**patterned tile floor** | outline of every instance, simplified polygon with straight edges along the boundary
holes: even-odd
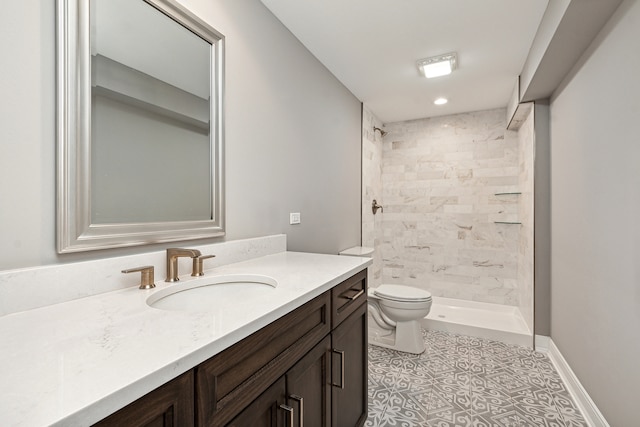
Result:
[[[369,345],[369,415],[365,427],[411,427],[415,426],[436,427],[512,427],[578,427],[587,426],[584,420],[547,355],[527,348],[504,344],[500,342],[436,331],[423,331],[427,349],[422,355],[413,355]]]

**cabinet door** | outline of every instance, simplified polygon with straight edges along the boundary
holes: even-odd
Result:
[[[289,427],[289,423],[293,416],[293,408],[282,408],[285,401],[285,378],[281,378],[268,388],[251,403],[242,410],[231,422],[226,425],[229,427]]]
[[[139,427],[184,427],[194,426],[194,378],[193,371],[190,371],[163,385],[94,425],[94,427],[120,427],[124,426]]]
[[[367,303],[361,305],[332,332],[332,358],[333,362],[332,371],[333,384],[332,399],[332,427],[349,427],[362,426],[367,419],[367,363],[368,359],[367,348]]]
[[[287,403],[295,412],[293,427],[322,427],[329,426],[331,417],[330,411],[331,397],[331,366],[330,361],[331,340],[330,335],[326,337],[289,370],[286,375]]]
[[[201,364],[196,368],[196,410],[199,427],[219,427],[225,425],[236,417],[245,407],[256,399],[260,394],[281,377],[330,332],[331,307],[331,292],[326,292],[304,305]]]

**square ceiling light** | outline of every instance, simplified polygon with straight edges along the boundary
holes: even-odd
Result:
[[[432,78],[450,74],[457,66],[457,54],[455,52],[436,56],[418,60],[417,65],[421,74],[427,78]]]

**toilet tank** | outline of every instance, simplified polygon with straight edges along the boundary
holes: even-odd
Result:
[[[363,257],[373,257],[374,249],[375,248],[359,246],[356,246],[342,251],[338,255],[352,256]]]
[[[375,250],[371,247],[356,246],[339,252],[339,255],[345,256],[349,256],[364,257],[372,258]],[[368,286],[370,287],[372,283],[373,277],[373,270],[372,266],[367,267]]]

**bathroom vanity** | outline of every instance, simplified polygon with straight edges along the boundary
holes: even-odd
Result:
[[[152,426],[160,425],[199,426],[362,426],[367,417],[367,335],[366,270],[353,276],[288,314],[98,423],[100,427],[129,425]]]
[[[273,278],[278,284],[258,297],[248,291],[232,303],[220,302],[207,311],[164,310],[148,306],[153,294],[177,285],[158,281],[154,290],[140,290],[137,286],[0,316],[0,337],[6,350],[0,353],[0,375],[4,382],[0,397],[0,416],[8,425],[21,426],[61,425],[218,426],[361,426],[367,417],[367,338],[366,269],[371,259],[285,251],[209,269],[202,278],[181,277],[182,286],[232,275],[263,275]]]

